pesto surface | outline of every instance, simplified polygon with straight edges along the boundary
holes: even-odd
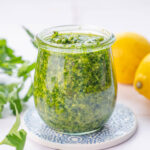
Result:
[[[74,33],[60,34],[60,35],[56,32],[46,39],[51,42],[54,42],[60,39],[62,41],[58,41],[65,46],[69,44],[72,44],[74,40],[76,41],[75,47],[78,47],[82,49],[84,44],[85,52],[77,53],[65,53],[55,52],[45,49],[39,48],[39,52],[38,55],[34,81],[34,96],[35,104],[40,115],[47,124],[58,131],[69,133],[79,133],[90,132],[98,129],[102,127],[104,123],[108,120],[113,111],[115,105],[116,97],[116,84],[113,73],[111,61],[110,50],[109,48],[101,50],[86,52],[86,47],[88,47],[87,41],[94,41],[90,45],[90,47],[97,47],[104,38],[98,35]],[[79,37],[77,41],[75,39],[77,38],[73,38],[69,41],[70,37]],[[63,41],[64,38],[68,40]]]
[[[59,33],[56,31],[54,31],[51,36],[47,37],[45,40],[48,42],[53,43],[57,43],[58,45],[60,44],[64,45],[61,47],[66,48],[84,48],[86,51],[86,48],[95,48],[101,45],[101,44],[104,40],[104,37],[100,35],[91,34],[77,33]]]

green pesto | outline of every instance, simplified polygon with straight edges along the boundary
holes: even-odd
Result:
[[[111,59],[110,48],[107,48],[99,50],[87,52],[75,53],[68,53],[56,52],[41,48],[40,47],[38,55],[34,81],[34,95],[35,105],[42,119],[51,127],[58,131],[68,133],[78,133],[91,132],[95,130],[100,129],[107,120],[108,120],[112,113],[115,105],[116,97],[116,80],[115,82],[113,71]],[[81,52],[83,44],[86,46],[87,41],[93,40],[93,45],[91,43],[90,47],[93,46],[97,47],[97,43],[95,46],[95,41],[99,42],[105,39],[96,35],[88,34],[73,33],[60,35],[59,39],[59,34],[55,32],[52,36],[46,39],[54,42],[60,39],[62,40],[60,43],[65,45],[73,42],[75,38],[69,38],[72,37],[80,37],[76,42],[78,46],[81,44]],[[63,43],[64,36],[67,40]],[[54,34],[58,34],[55,37]],[[68,39],[72,39],[69,42]]]
[[[59,33],[56,31],[54,31],[52,35],[46,38],[45,40],[51,43],[63,44],[63,48],[86,48],[84,49],[89,48],[95,48],[101,45],[101,43],[104,39],[104,37],[99,35],[92,34],[74,33]]]

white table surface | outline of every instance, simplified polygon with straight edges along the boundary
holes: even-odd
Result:
[[[8,43],[11,47],[15,49],[16,54],[21,55],[26,59],[32,61],[36,60],[37,51],[34,49],[29,40],[29,38],[23,30],[21,26],[23,25],[29,28],[34,32],[37,32],[46,27],[57,25],[72,24],[90,24],[95,25],[106,28],[115,33],[123,31],[132,31],[137,32],[142,34],[150,40],[150,0],[0,0],[0,37],[8,39]],[[150,101],[140,95],[134,90],[132,86],[118,85],[118,94],[117,101],[121,102],[125,104],[133,110],[137,117],[138,123],[138,129],[135,135],[129,140],[124,143],[109,149],[114,150],[150,150]],[[14,121],[15,121],[15,117],[11,115],[7,107],[3,113],[3,117],[0,121],[0,140],[2,140],[11,127]],[[32,141],[27,137],[26,145],[24,150],[51,150]],[[8,146],[0,146],[0,150],[13,150],[15,149]],[[27,106],[33,105],[33,99],[31,99]]]

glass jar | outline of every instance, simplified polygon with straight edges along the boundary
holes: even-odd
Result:
[[[94,26],[66,25],[68,26],[59,26],[46,29],[39,33],[36,37],[36,41],[39,49],[34,79],[34,97],[35,105],[37,109],[39,114],[46,124],[57,131],[69,134],[78,135],[90,133],[94,132],[102,128],[104,124],[110,117],[114,109],[116,100],[116,93],[117,89],[113,66],[111,50],[111,46],[115,39],[114,35],[105,30],[101,30]],[[93,46],[85,48],[79,47],[74,48],[70,45],[64,46],[64,44],[59,44],[48,41],[47,39],[54,31],[58,31],[60,33],[72,33],[101,35],[105,38],[99,46]]]

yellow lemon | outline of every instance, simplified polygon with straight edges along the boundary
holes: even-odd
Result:
[[[141,62],[136,72],[134,82],[134,86],[137,91],[141,94],[148,98],[149,100],[150,98],[150,54],[148,54],[148,56],[147,54],[145,58],[144,56],[144,58]]]
[[[130,32],[124,32],[126,33],[121,33],[117,35],[116,36],[116,42],[113,44],[112,49],[112,50],[114,61],[116,71],[117,81],[120,83],[128,84],[132,84],[134,79],[135,73],[138,66],[143,57],[150,52],[150,45],[147,39],[146,39],[142,36],[138,34]]]

